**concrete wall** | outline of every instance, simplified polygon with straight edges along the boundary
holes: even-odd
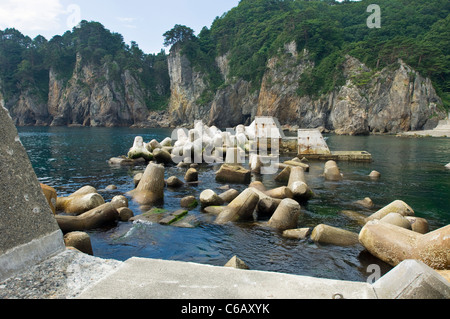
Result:
[[[65,249],[63,236],[43,193],[26,151],[20,141],[17,130],[13,123],[8,111],[0,105],[0,281],[4,280],[27,267],[34,265],[46,258],[60,252]]]

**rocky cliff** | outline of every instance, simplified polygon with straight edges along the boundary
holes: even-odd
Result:
[[[18,126],[36,125],[64,126],[69,125],[92,126],[126,126],[145,127],[192,126],[195,120],[202,120],[207,124],[224,128],[249,123],[257,116],[276,116],[282,125],[304,128],[318,128],[345,135],[402,132],[434,128],[447,114],[439,107],[442,103],[436,93],[430,80],[422,76],[402,61],[379,71],[372,70],[353,57],[347,56],[342,67],[346,84],[321,97],[299,96],[299,80],[304,72],[315,67],[308,57],[308,52],[297,52],[295,43],[289,43],[277,55],[268,60],[260,86],[255,90],[251,82],[229,77],[228,55],[216,58],[217,67],[222,73],[224,84],[216,91],[211,102],[200,104],[199,99],[208,87],[206,76],[192,66],[192,62],[175,47],[167,59],[171,86],[171,95],[167,112],[150,112],[146,103],[150,94],[140,83],[139,79],[132,72],[115,67],[115,62],[102,64],[84,63],[82,56],[78,54],[72,76],[65,81],[54,69],[50,69],[48,99],[43,99],[36,89],[29,88],[3,102]]]
[[[58,80],[57,75],[50,73],[50,87],[48,108],[53,118],[51,125],[57,126],[66,125],[103,126],[129,126],[145,120],[149,114],[145,102],[145,94],[135,79],[127,69],[114,79],[110,67],[105,64],[99,67],[91,64],[82,65],[82,58],[78,54],[74,74],[64,88]]]
[[[146,104],[149,94],[134,75],[128,70],[119,71],[115,62],[102,64],[84,63],[82,57],[78,53],[73,73],[70,79],[65,81],[54,69],[50,69],[49,76],[49,87],[48,100],[43,99],[34,92],[33,88],[22,91],[19,95],[9,99],[5,104],[17,126],[41,125],[62,126],[105,126],[109,127],[116,126],[146,126],[155,119],[155,112],[150,112]],[[158,118],[159,125],[163,124],[166,119],[160,116]]]
[[[375,133],[390,133],[426,129],[435,127],[440,119],[445,118],[446,114],[440,107],[442,102],[436,93],[430,80],[422,76],[400,60],[396,64],[377,72],[369,68],[353,57],[347,55],[343,65],[344,85],[325,95],[316,98],[298,95],[299,80],[304,71],[314,67],[314,63],[309,60],[307,52],[297,53],[295,42],[286,45],[282,52],[269,60],[266,66],[266,71],[259,89],[251,91],[251,84],[241,79],[229,79],[226,56],[215,59],[222,73],[226,83],[216,93],[213,101],[206,105],[199,105],[198,98],[206,88],[202,73],[194,71],[188,59],[178,50],[172,50],[169,60],[169,69],[171,80],[172,97],[170,101],[170,112],[173,125],[192,125],[194,120],[202,120],[208,124],[220,127],[230,127],[249,122],[256,116],[273,116],[278,118],[281,124],[304,128],[320,128],[344,135],[351,135]]]
[[[169,104],[169,113],[171,117],[172,126],[183,125],[192,125],[195,120],[201,120],[206,124],[221,127],[232,127],[242,123],[246,123],[255,115],[258,95],[250,90],[250,83],[243,80],[230,81],[228,77],[227,56],[220,57],[216,59],[217,65],[221,71],[226,84],[216,92],[213,101],[205,105],[199,105],[198,100],[207,87],[204,74],[194,70],[190,62],[181,52],[178,46],[172,49],[168,60],[171,83],[171,98]]]

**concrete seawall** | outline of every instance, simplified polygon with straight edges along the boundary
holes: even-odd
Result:
[[[408,132],[401,134],[404,136],[412,136],[441,137],[439,138],[446,137],[450,137],[450,119],[446,119],[448,120],[443,120],[439,122],[438,126],[434,129],[432,130],[414,131]]]

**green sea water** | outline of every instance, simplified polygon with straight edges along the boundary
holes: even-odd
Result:
[[[114,227],[89,231],[96,257],[124,260],[133,257],[153,258],[193,262],[221,266],[236,255],[247,263],[251,269],[353,281],[365,281],[371,273],[366,272],[370,264],[378,264],[384,272],[390,271],[390,267],[367,253],[362,246],[344,247],[317,244],[308,239],[300,241],[283,238],[280,233],[265,227],[263,219],[255,222],[224,225],[214,225],[212,216],[206,215],[198,208],[189,213],[198,217],[200,225],[193,229],[187,229],[148,224],[119,223]],[[331,135],[328,141],[331,150],[353,150],[370,152],[375,160],[371,163],[340,162],[339,166],[345,178],[340,182],[325,182],[322,176],[324,162],[310,162],[311,169],[307,176],[308,183],[317,196],[302,206],[303,215],[299,222],[299,227],[313,227],[322,223],[356,232],[360,231],[360,226],[339,212],[343,210],[355,210],[368,215],[397,199],[403,200],[415,210],[416,215],[427,219],[432,230],[450,224],[450,170],[444,167],[450,162],[450,139],[417,138],[400,138],[392,136],[366,136],[356,137]],[[65,196],[86,185],[91,185],[101,190],[112,184],[116,185],[118,190],[101,193],[107,201],[113,197],[133,189],[133,175],[146,167],[127,168],[111,167],[107,162],[108,158],[126,154],[133,143],[135,136],[142,136],[147,142],[153,139],[162,140],[173,132],[167,129],[91,128],[60,128],[35,127],[31,128],[19,128],[19,135],[40,181],[54,187],[60,196]],[[179,209],[180,198],[189,195],[199,196],[204,189],[211,189],[221,192],[214,178],[218,166],[201,166],[199,170],[201,183],[197,186],[186,186],[178,190],[166,190],[163,208],[174,211]],[[369,196],[376,205],[372,210],[362,210],[353,202]],[[274,176],[254,176],[264,182],[267,188],[282,186],[274,181]],[[166,178],[175,175],[182,179],[186,170],[172,167],[166,169]],[[373,181],[367,176],[373,169],[383,174],[380,180]],[[130,207],[136,215],[142,213],[137,205],[131,201]],[[238,190],[244,190],[246,185],[229,185]]]

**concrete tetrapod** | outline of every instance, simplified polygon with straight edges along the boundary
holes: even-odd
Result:
[[[79,215],[88,211],[105,203],[104,199],[100,194],[96,193],[92,193],[84,195],[73,195],[66,197],[61,197],[57,198],[56,203],[56,211],[62,211],[68,214]]]
[[[219,215],[216,219],[215,224],[223,224],[229,222],[234,222],[243,220],[247,220],[251,218],[260,198],[256,192],[249,188],[245,190],[224,209]]]
[[[273,214],[280,204],[282,200],[271,197],[261,190],[261,188],[253,187],[258,185],[254,183],[252,183],[250,189],[251,189],[259,196],[259,200],[257,205],[257,209],[258,217],[270,216],[274,215]]]
[[[369,222],[364,226],[359,235],[359,240],[364,247],[374,256],[395,267],[404,260],[413,259],[421,261],[433,269],[440,270],[450,269],[450,225],[425,235],[394,225],[376,220]]]
[[[145,160],[149,161],[153,160],[153,154],[150,152],[148,150],[145,146],[145,144],[142,137],[138,135],[135,139],[133,146],[129,151],[127,156],[130,159],[144,158]]]
[[[56,209],[57,193],[55,189],[54,188],[44,184],[40,183],[41,188],[53,213],[54,214],[56,214]]]
[[[325,164],[324,173],[325,179],[328,181],[338,181],[342,180],[342,176],[339,168],[336,162],[334,161],[329,161]]]
[[[207,189],[200,194],[200,199],[201,207],[203,208],[211,206],[220,206],[224,204],[224,200],[212,190],[211,189]]]
[[[152,204],[164,201],[164,191],[165,183],[164,179],[165,175],[165,171],[164,166],[152,163],[150,163],[147,167],[137,187],[133,190],[128,193],[138,204],[143,205],[152,205]]]
[[[429,231],[429,224],[427,220],[426,219],[412,216],[407,216],[406,219],[410,222],[412,230],[419,233],[423,234],[427,234]]]
[[[269,226],[283,231],[290,229],[294,229],[297,227],[299,219],[301,212],[301,207],[297,201],[288,198],[283,200],[282,200],[278,207],[271,218],[268,223]]]
[[[277,188],[265,191],[264,193],[269,196],[276,199],[280,199],[282,200],[286,198],[288,198],[292,199],[294,196],[294,195],[290,188],[286,187],[287,186],[283,186]]]
[[[82,231],[95,229],[116,221],[118,220],[119,214],[117,210],[112,203],[107,203],[100,206],[78,216],[68,216],[56,215],[55,217],[59,226],[63,233],[68,233],[78,231]]]
[[[300,167],[292,167],[289,179],[288,186],[292,193],[294,199],[299,201],[304,200],[308,200],[312,198],[313,194],[311,190],[308,186],[305,178],[304,169]]]
[[[251,180],[251,171],[246,169],[241,166],[236,166],[225,164],[223,164],[220,169],[216,173],[216,181],[224,183],[243,184],[249,184]]]
[[[374,220],[379,220],[391,213],[397,213],[403,216],[414,216],[415,214],[413,209],[403,201],[397,200],[386,206],[378,211],[367,218],[366,217],[366,222],[368,222]]]
[[[311,235],[311,239],[316,242],[324,244],[331,244],[339,246],[350,246],[355,245],[359,243],[358,234],[342,229],[322,224],[315,227]]]
[[[288,183],[290,176],[291,170],[291,166],[287,166],[275,177],[275,181],[282,183]]]
[[[225,203],[231,203],[234,199],[238,197],[240,193],[236,190],[234,189],[230,189],[219,195],[219,196],[224,202]]]
[[[398,213],[390,213],[383,218],[379,221],[391,224],[407,229],[412,230],[412,226],[409,220],[405,217]]]

